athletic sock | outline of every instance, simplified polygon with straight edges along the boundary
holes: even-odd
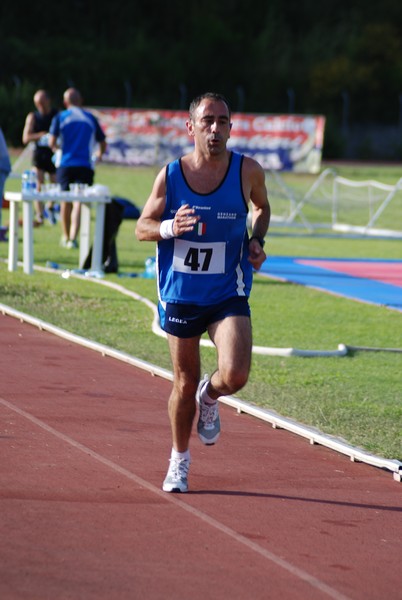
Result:
[[[188,448],[185,452],[179,452],[172,448],[171,454],[171,458],[174,459],[184,459],[190,461],[190,452]]]
[[[200,398],[201,398],[203,402],[209,405],[214,405],[217,401],[216,399],[212,399],[207,393],[206,391],[208,384],[207,382],[202,389],[200,394]]]

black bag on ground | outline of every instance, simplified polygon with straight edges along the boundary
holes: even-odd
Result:
[[[103,268],[105,273],[118,273],[118,261],[116,239],[119,228],[123,218],[124,207],[112,198],[111,203],[106,204],[105,211],[104,235],[102,256]],[[92,252],[92,245],[82,268],[87,269],[91,268]]]
[[[134,219],[134,220],[138,219],[140,215],[140,211],[136,205],[128,199],[114,195],[113,200],[120,204],[123,208],[123,219]]]

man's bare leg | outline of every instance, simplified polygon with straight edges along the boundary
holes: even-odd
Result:
[[[213,445],[218,441],[221,431],[221,426],[219,412],[218,398],[224,395],[233,394],[244,386],[248,378],[251,360],[251,329],[250,318],[243,316],[231,316],[213,324],[209,327],[208,332],[217,349],[218,355],[218,369],[200,386],[199,395],[199,415],[197,425],[197,434],[204,445]]]
[[[72,202],[61,202],[60,209],[61,222],[63,238],[63,242],[67,242],[69,239],[71,223]]]
[[[199,337],[191,338],[179,338],[168,334],[168,339],[174,374],[173,387],[169,400],[169,404],[168,408],[172,434],[173,448],[179,452],[184,452],[188,450],[192,427],[196,409],[195,397],[200,377],[200,368]]]
[[[174,375],[173,388],[169,400],[169,415],[172,433],[172,448],[168,471],[162,486],[165,492],[188,492],[188,472],[191,461],[189,447],[191,434],[196,408],[195,398],[200,375],[199,337],[187,339],[181,339],[168,334],[168,340],[173,366]]]
[[[240,390],[247,382],[249,375],[251,363],[252,339],[251,321],[247,316],[231,316],[211,325],[208,331],[211,339],[216,346],[218,354],[218,368],[212,375],[206,390],[210,398],[216,399],[220,396],[233,394]]]
[[[80,202],[73,202],[71,216],[71,222],[69,234],[69,238],[71,241],[75,241],[78,235],[80,224],[81,210],[81,206]]]

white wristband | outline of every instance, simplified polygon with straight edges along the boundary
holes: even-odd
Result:
[[[161,222],[160,227],[160,234],[163,240],[164,239],[170,239],[174,237],[175,237],[175,235],[173,231],[174,219],[169,219]]]

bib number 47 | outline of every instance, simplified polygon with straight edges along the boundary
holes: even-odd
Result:
[[[197,275],[204,275],[221,274],[225,272],[225,262],[226,242],[220,242],[198,243],[193,241],[183,240],[179,238],[175,238],[174,242],[173,263],[173,270],[179,272],[187,273]]]
[[[184,260],[184,264],[192,271],[200,271],[207,272],[209,268],[211,260],[212,254],[212,248],[198,248],[190,247]]]

